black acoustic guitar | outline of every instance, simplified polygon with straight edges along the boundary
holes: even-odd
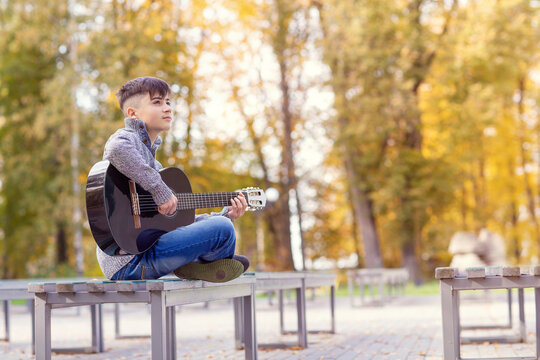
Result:
[[[151,194],[122,174],[109,161],[105,160],[97,163],[91,168],[86,185],[86,205],[89,224],[94,238],[98,246],[109,255],[117,255],[121,253],[137,254],[145,251],[153,245],[156,240],[148,240],[152,236],[144,236],[157,230],[167,232],[194,222],[195,216],[195,209],[219,207],[230,205],[230,200],[242,192],[246,198],[248,205],[248,210],[255,211],[264,208],[266,201],[265,193],[259,188],[246,188],[236,192],[204,193],[192,193],[191,185],[185,173],[180,169],[173,167],[163,169],[159,172],[163,180],[172,190],[178,199],[177,211],[170,215],[162,215],[157,210],[157,206],[153,200]]]

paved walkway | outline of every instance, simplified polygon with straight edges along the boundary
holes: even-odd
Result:
[[[442,359],[442,334],[439,296],[407,296],[395,300],[383,306],[351,307],[347,298],[337,298],[336,320],[337,334],[308,334],[309,348],[303,349],[259,350],[259,359],[304,359],[308,360],[385,359]],[[177,342],[178,359],[243,359],[243,352],[234,349],[234,324],[232,304],[224,301],[211,303],[208,309],[201,304],[185,306],[177,312]],[[53,359],[69,360],[74,359],[103,360],[110,359],[150,359],[150,339],[114,339],[113,305],[104,305],[104,327],[106,352],[98,354],[71,354],[53,355]],[[84,307],[78,315],[75,309],[54,309],[52,320],[52,347],[71,347],[88,346],[90,342],[90,326],[89,311]],[[526,292],[526,307],[528,344],[482,344],[462,346],[462,357],[480,357],[534,356],[534,311],[531,292]],[[504,323],[507,315],[504,292],[487,296],[479,294],[462,298],[462,313],[463,323]],[[0,342],[0,360],[32,359],[30,352],[30,316],[25,306],[12,306],[11,327],[11,343]],[[275,305],[269,306],[267,299],[259,298],[257,302],[257,336],[259,343],[297,340],[294,335],[280,336],[278,313]],[[150,330],[150,316],[146,305],[133,305],[122,306],[122,333],[127,334],[148,334]],[[324,329],[329,327],[329,305],[327,296],[318,296],[315,301],[308,301],[307,329]],[[290,303],[286,309],[286,322],[288,329],[295,329],[294,304]],[[4,330],[0,323],[0,335]]]

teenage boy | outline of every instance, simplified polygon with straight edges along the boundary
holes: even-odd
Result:
[[[226,207],[219,213],[196,215],[194,223],[169,232],[159,231],[146,235],[157,241],[152,247],[143,253],[135,255],[123,254],[108,256],[97,246],[97,258],[104,275],[113,280],[155,279],[173,272],[179,277],[197,279],[214,282],[226,282],[239,276],[250,266],[247,257],[234,254],[236,237],[232,221],[243,215],[247,207],[246,199],[240,192],[237,197],[231,200],[231,206]],[[163,167],[155,158],[157,150],[162,141],[159,134],[170,129],[173,117],[170,99],[171,89],[165,81],[152,77],[140,77],[127,82],[117,91],[116,96],[125,118],[125,127],[116,131],[106,142],[103,158],[109,160],[119,171],[149,192],[158,206],[159,213],[166,215],[176,212],[178,200],[171,190],[162,180],[158,172]]]

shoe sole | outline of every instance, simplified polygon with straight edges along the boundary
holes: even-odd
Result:
[[[243,272],[244,268],[243,264],[239,261],[231,259],[222,259],[210,263],[202,264],[193,262],[182,266],[175,270],[174,273],[177,277],[185,279],[194,279],[217,283],[229,281],[240,276]]]

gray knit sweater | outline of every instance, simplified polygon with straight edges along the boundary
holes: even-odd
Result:
[[[155,158],[156,152],[162,140],[159,135],[152,145],[143,120],[125,118],[125,127],[116,131],[108,140],[105,146],[103,158],[107,160],[123,174],[133,180],[151,194],[156,204],[160,205],[166,202],[172,194],[171,190],[162,180],[158,172],[163,167]],[[103,273],[107,278],[111,279],[113,275],[133,259],[135,255],[125,255],[109,256],[97,246],[97,259]],[[228,208],[226,207],[219,213],[197,215],[195,221],[199,221],[211,216],[227,216]]]

